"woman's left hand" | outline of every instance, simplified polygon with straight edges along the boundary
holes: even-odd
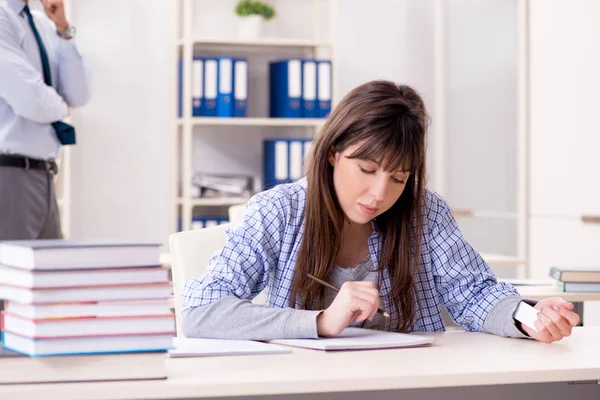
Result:
[[[537,332],[523,324],[522,329],[531,337],[541,342],[550,343],[560,340],[571,335],[572,328],[577,325],[580,321],[579,315],[572,311],[574,307],[572,303],[566,301],[559,297],[541,300],[533,307],[538,310],[538,318],[535,322],[535,327],[539,330]]]

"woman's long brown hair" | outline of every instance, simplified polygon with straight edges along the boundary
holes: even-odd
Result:
[[[307,278],[309,273],[324,280],[330,275],[341,243],[341,235],[345,217],[336,195],[333,180],[333,168],[328,161],[328,153],[332,150],[340,152],[357,143],[365,141],[349,158],[367,159],[379,162],[386,171],[392,172],[408,166],[411,173],[401,196],[391,208],[375,219],[375,226],[382,239],[379,257],[379,282],[386,267],[391,281],[390,300],[392,320],[390,325],[395,331],[403,332],[413,327],[417,298],[415,284],[420,256],[426,171],[425,167],[426,147],[426,135],[428,120],[423,100],[412,88],[387,81],[371,81],[356,88],[346,95],[332,112],[313,142],[307,165],[307,197],[305,207],[305,222],[302,240],[296,262],[290,297],[290,306],[305,309],[324,309],[324,287]]]

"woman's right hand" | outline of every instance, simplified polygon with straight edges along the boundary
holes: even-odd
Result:
[[[379,307],[379,293],[372,281],[355,281],[353,282],[345,282],[340,289],[333,302],[328,308],[318,315],[317,320],[317,329],[319,336],[335,336],[339,334],[353,322],[361,322],[367,320],[372,320]]]

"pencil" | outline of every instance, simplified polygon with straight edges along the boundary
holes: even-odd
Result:
[[[317,278],[311,274],[308,274],[308,277],[313,280],[321,284],[330,289],[334,290],[334,291],[339,293],[340,289],[318,278]],[[377,313],[382,314],[385,318],[389,318],[390,316],[388,313],[380,308],[378,308]]]

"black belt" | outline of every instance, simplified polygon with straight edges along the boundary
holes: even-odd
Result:
[[[4,166],[21,168],[26,170],[31,169],[38,169],[43,170],[47,172],[52,175],[56,175],[58,172],[58,166],[54,160],[48,160],[36,159],[23,156],[0,154],[0,166]]]

